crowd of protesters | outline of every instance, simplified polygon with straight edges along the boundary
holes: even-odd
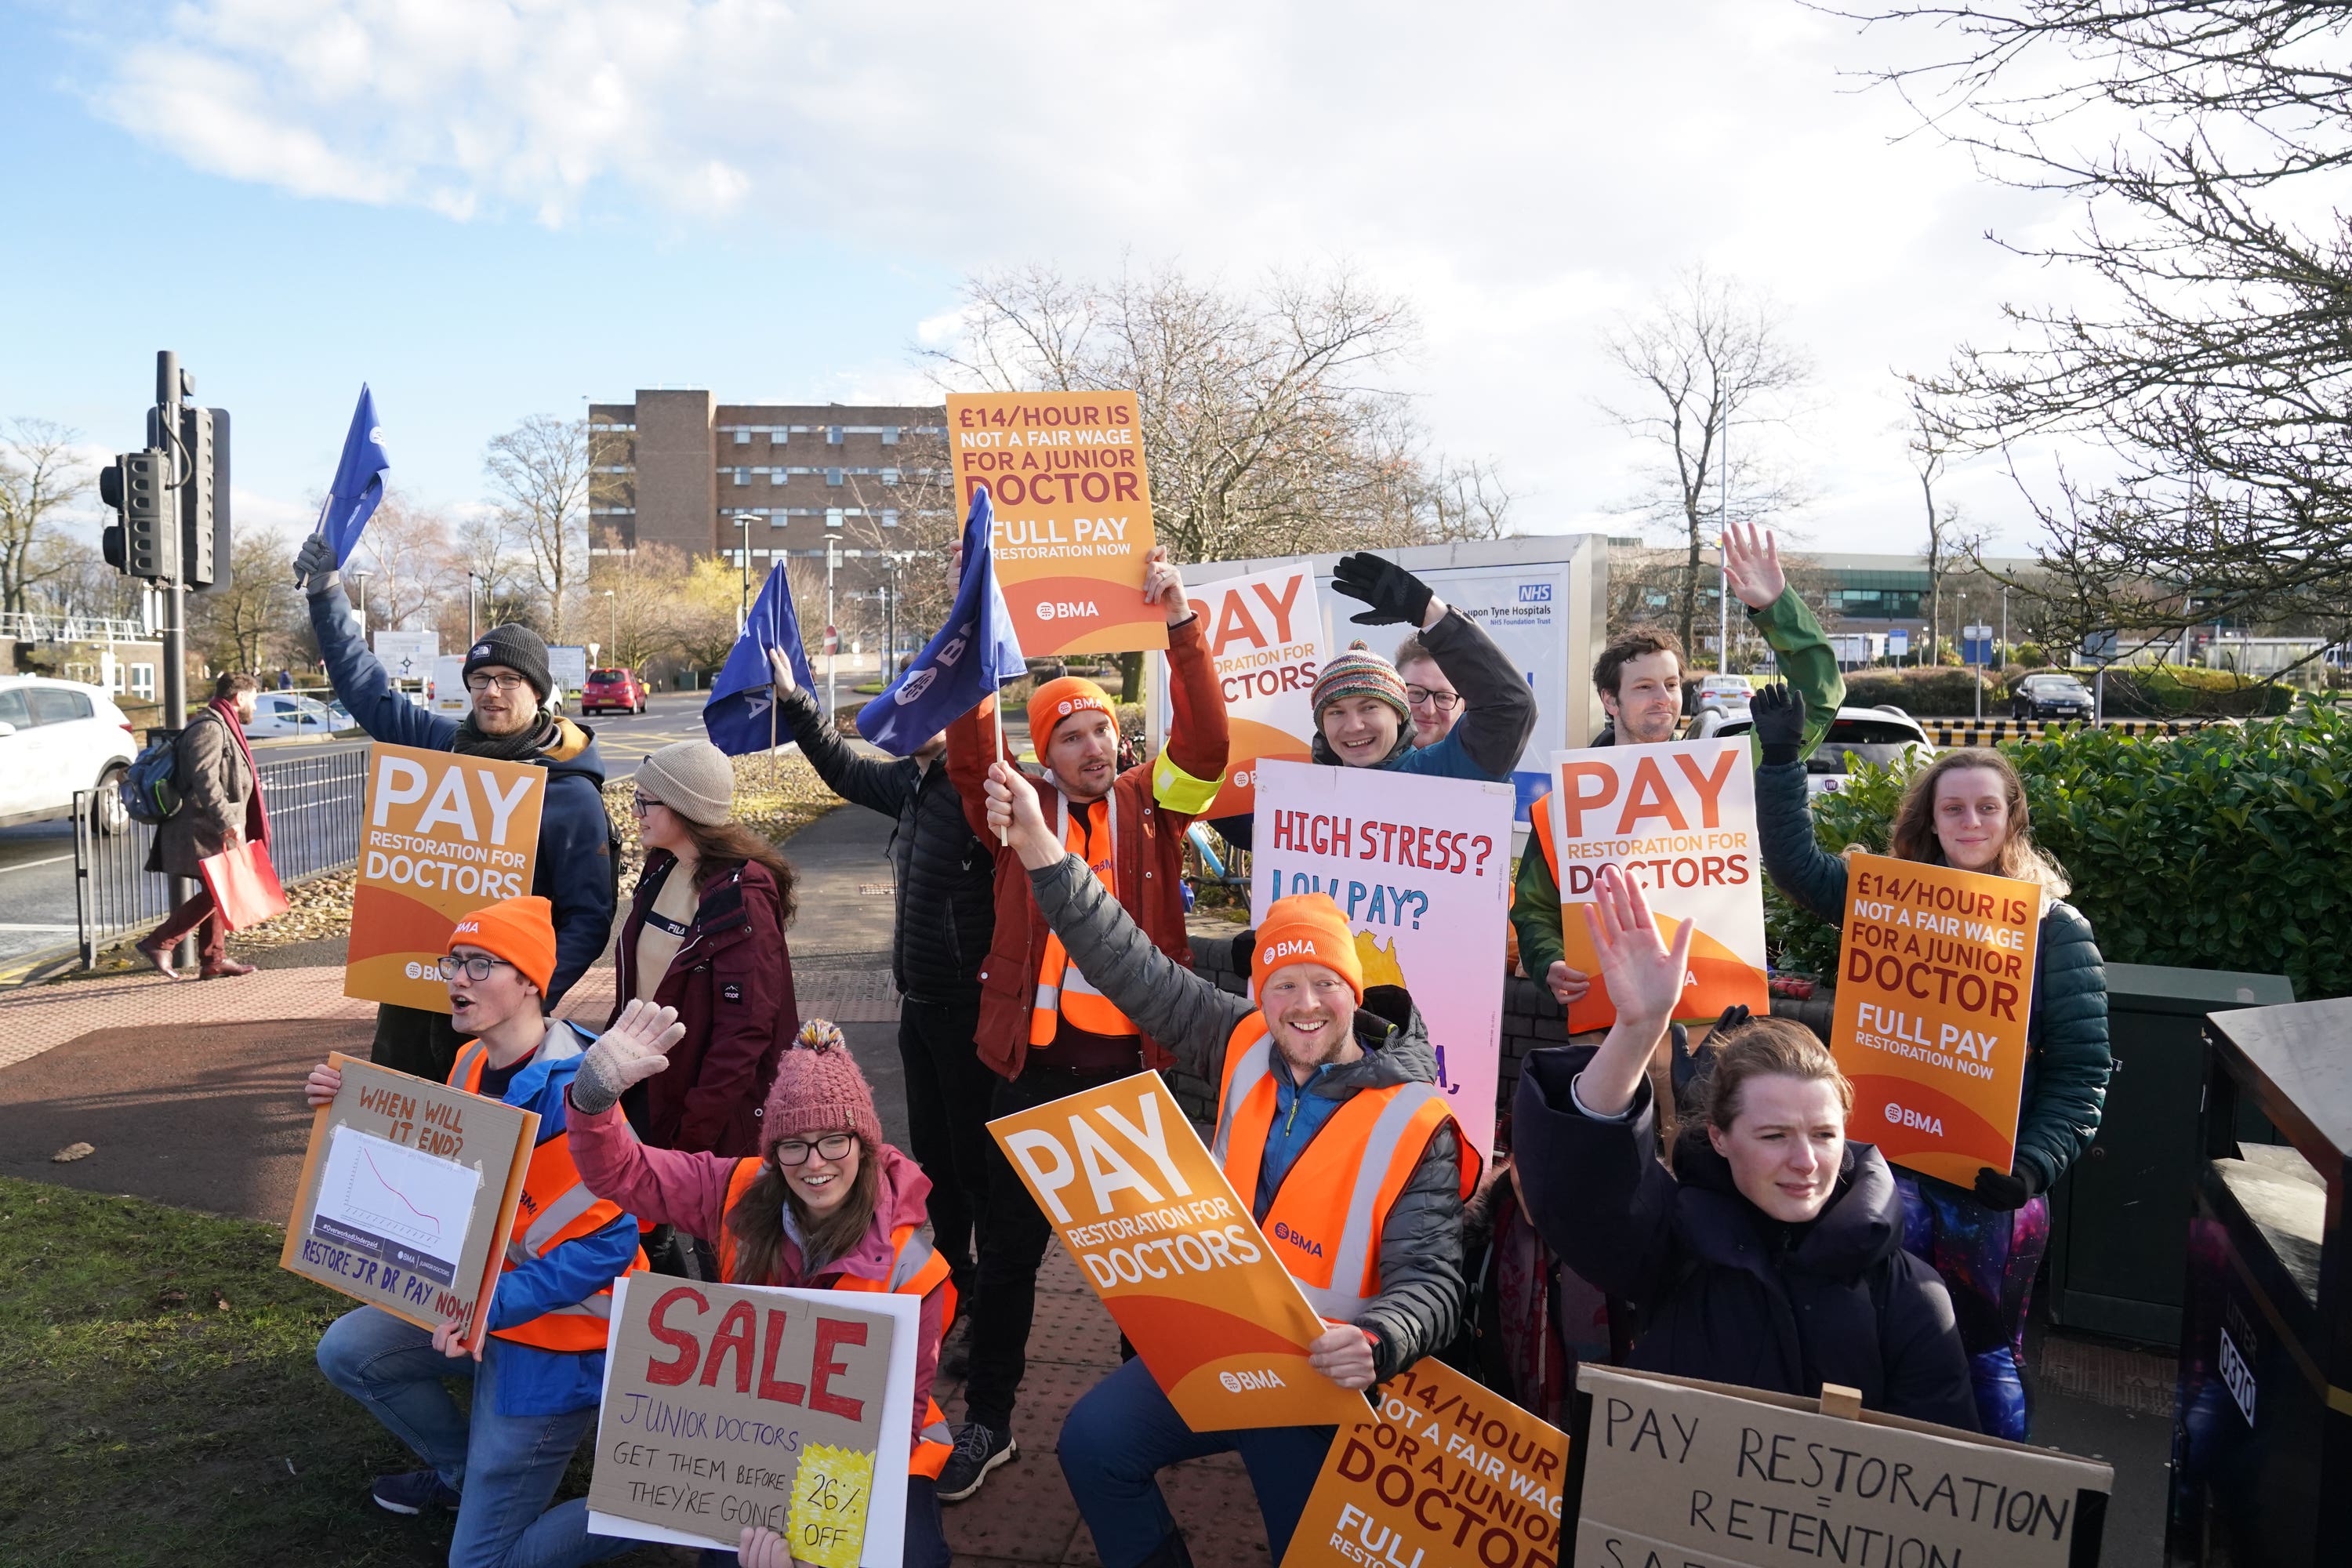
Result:
[[[374,1058],[541,1113],[526,1189],[575,1217],[505,1260],[481,1349],[361,1307],[320,1342],[321,1370],[415,1451],[423,1468],[379,1479],[374,1499],[392,1512],[457,1510],[452,1563],[584,1563],[635,1545],[590,1532],[584,1502],[550,1503],[596,1405],[604,1340],[597,1301],[630,1270],[919,1297],[919,1378],[908,1426],[906,1563],[948,1562],[940,1513],[1021,1455],[1015,1431],[1048,1225],[984,1124],[1143,1070],[1181,1067],[1218,1088],[1213,1154],[1261,1226],[1331,1237],[1322,1263],[1285,1261],[1327,1325],[1311,1363],[1341,1388],[1361,1390],[1435,1354],[1549,1415],[1580,1356],[1802,1396],[1848,1384],[1870,1408],[2018,1439],[2029,1435],[2021,1326],[2047,1232],[2046,1193],[2096,1133],[2108,1071],[2103,964],[2060,870],[2034,847],[2018,774],[1996,752],[1951,752],[1915,775],[1894,827],[1895,856],[2032,882],[2043,908],[2015,1164],[1962,1187],[1898,1169],[1846,1133],[1854,1089],[1806,1027],[1735,1009],[1706,1028],[1674,1024],[1692,929],[1661,930],[1640,889],[1610,869],[1579,910],[1599,973],[1569,964],[1549,815],[1538,801],[1511,910],[1521,969],[1566,1006],[1604,982],[1616,1016],[1606,1029],[1528,1056],[1490,1162],[1454,1121],[1413,997],[1366,981],[1349,924],[1324,894],[1279,899],[1239,941],[1252,984],[1238,996],[1193,973],[1183,878],[1185,832],[1197,818],[1245,841],[1246,822],[1212,818],[1229,742],[1207,640],[1175,564],[1153,551],[1141,595],[1166,617],[1171,727],[1160,755],[1123,768],[1116,704],[1092,679],[1043,679],[1026,702],[1029,769],[989,700],[899,761],[860,755],[777,658],[777,711],[822,778],[845,799],[891,818],[898,904],[891,946],[911,1152],[887,1143],[869,1089],[836,1028],[798,1016],[785,933],[796,915],[795,873],[777,850],[733,821],[730,760],[698,740],[656,752],[634,779],[646,866],[616,943],[616,1006],[600,1037],[549,1016],[613,931],[616,879],[593,736],[546,711],[546,647],[524,627],[495,626],[468,649],[465,722],[430,717],[397,698],[359,638],[328,554],[307,544],[297,564],[337,692],[374,737],[538,763],[550,774],[534,892],[461,918],[442,963],[451,1013],[382,1008]],[[1509,778],[1538,721],[1529,682],[1486,634],[1395,562],[1360,552],[1333,574],[1360,626],[1406,628],[1391,660],[1360,641],[1320,669],[1312,695],[1316,762],[1483,781]],[[1280,1562],[1333,1437],[1330,1426],[1193,1433],[1134,1358],[1080,1398],[1059,1432],[1058,1463],[1108,1568],[1190,1563],[1156,1475],[1180,1459],[1236,1451],[1250,1473],[1273,1562]],[[1792,901],[1836,921],[1847,868],[1814,843],[1804,771],[1844,695],[1834,657],[1760,531],[1732,531],[1726,575],[1787,680],[1755,696],[1752,750],[1764,870]],[[1609,723],[1593,745],[1659,745],[1681,729],[1686,658],[1670,633],[1640,627],[1612,638],[1590,673]],[[246,761],[199,735],[209,837],[267,831]],[[929,1391],[951,1339],[962,1349],[966,1419],[950,1426]],[[784,1568],[788,1544],[746,1530],[740,1560]],[[205,915],[184,908],[148,944],[159,955]],[[332,1100],[341,1081],[322,1066],[306,1086],[313,1105]],[[225,682],[217,701],[226,731],[250,689]],[[469,1413],[445,1387],[472,1378]]]

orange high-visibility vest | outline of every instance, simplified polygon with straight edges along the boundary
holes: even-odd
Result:
[[[567,1131],[540,1141],[530,1157],[516,1221],[501,1265],[501,1274],[570,1240],[594,1233],[621,1216],[624,1211],[614,1202],[597,1197],[582,1182],[569,1150]],[[609,1283],[585,1299],[509,1328],[489,1331],[498,1338],[543,1350],[575,1352],[604,1350],[607,1342],[612,1295]],[[478,1039],[467,1042],[456,1057],[447,1084],[476,1094],[489,1054]],[[625,1273],[647,1271],[649,1263],[641,1247]]]
[[[1554,819],[1551,808],[1551,792],[1547,791],[1535,801],[1529,809],[1529,820],[1545,862],[1553,876],[1556,887],[1559,886],[1559,851],[1554,839]]]
[[[910,1223],[892,1230],[893,1263],[885,1279],[876,1280],[846,1274],[837,1274],[828,1289],[907,1294],[921,1300],[935,1289],[943,1289],[941,1331],[953,1321],[958,1302],[946,1258],[936,1250],[927,1226]],[[910,1447],[909,1473],[937,1479],[952,1450],[952,1438],[943,1413],[933,1398],[927,1394],[925,1426]],[[723,1209],[730,1214],[757,1179],[763,1161],[747,1158],[737,1161],[727,1187]],[[737,1283],[735,1266],[736,1243],[734,1231],[722,1215],[717,1245],[721,1279]]]
[[[1114,1037],[1137,1034],[1136,1026],[1080,972],[1070,966],[1062,941],[1049,931],[1041,958],[1033,1007],[1029,1045],[1036,1048],[1052,1045],[1059,1019],[1066,1017],[1073,1026],[1094,1035]],[[1062,799],[1066,848],[1079,855],[1113,897],[1117,896],[1116,868],[1118,810],[1115,791],[1104,799],[1101,829],[1097,831],[1087,805]]]
[[[1453,1116],[1446,1095],[1433,1084],[1415,1082],[1360,1089],[1340,1105],[1286,1173],[1260,1225],[1274,1250],[1320,1316],[1336,1322],[1350,1321],[1380,1293],[1380,1242],[1390,1212],[1439,1127],[1453,1124],[1459,1152],[1461,1194],[1466,1203],[1477,1182],[1482,1161]],[[1266,1139],[1276,1110],[1276,1071],[1284,1071],[1263,1012],[1254,1012],[1234,1026],[1226,1051],[1213,1153],[1244,1203],[1253,1205]]]

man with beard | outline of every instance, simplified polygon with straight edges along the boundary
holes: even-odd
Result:
[[[591,731],[545,710],[551,685],[546,645],[537,632],[514,623],[491,627],[468,647],[462,669],[471,708],[462,723],[432,714],[393,689],[341,589],[331,544],[313,534],[297,554],[293,570],[309,602],[312,628],[336,692],[362,731],[384,742],[543,766],[548,772],[530,892],[551,901],[557,959],[543,999],[548,1013],[602,953],[610,937],[617,899],[617,843],[601,795],[606,773]],[[437,1081],[446,1080],[462,1039],[444,1014],[380,1003],[372,1059],[380,1065]]]

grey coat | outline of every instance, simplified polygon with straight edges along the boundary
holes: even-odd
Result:
[[[1048,925],[1065,944],[1072,963],[1145,1033],[1165,1045],[1187,1068],[1214,1084],[1222,1080],[1223,1049],[1234,1029],[1256,1007],[1170,960],[1149,940],[1076,856],[1066,856],[1054,866],[1029,873],[1035,900]],[[1461,1326],[1465,1297],[1459,1149],[1450,1124],[1437,1131],[1391,1210],[1380,1244],[1381,1290],[1354,1321],[1377,1335],[1376,1373],[1382,1378],[1451,1342]],[[1436,1080],[1436,1060],[1420,1016],[1408,1004],[1401,1027],[1365,1007],[1356,1013],[1355,1034],[1366,1055],[1316,1079],[1308,1091],[1343,1100],[1363,1089]]]
[[[241,838],[259,837],[257,783],[236,737],[230,735],[218,710],[208,706],[191,718],[177,740],[174,781],[184,801],[178,811],[158,826],[145,868],[149,871],[192,879],[200,876],[199,861],[227,849],[232,830]]]

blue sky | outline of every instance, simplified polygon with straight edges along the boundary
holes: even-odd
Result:
[[[0,256],[11,320],[0,354],[0,414],[54,417],[109,451],[135,438],[157,347],[173,347],[235,420],[240,515],[293,522],[330,471],[360,381],[373,384],[400,483],[429,503],[475,500],[483,442],[517,420],[656,384],[709,385],[727,399],[851,400],[917,394],[913,345],[972,269],[1043,259],[1080,276],[1171,260],[1244,284],[1271,268],[1348,264],[1412,302],[1424,327],[1419,353],[1397,373],[1443,449],[1499,463],[1532,529],[1628,529],[1610,510],[1639,488],[1635,455],[1594,407],[1622,391],[1597,349],[1602,328],[1695,262],[1769,291],[1821,370],[1807,418],[1771,442],[1819,499],[1799,525],[1821,548],[1909,549],[1918,502],[1897,435],[1892,367],[1932,365],[1962,336],[1991,331],[2001,297],[2042,298],[2052,284],[1981,239],[1988,226],[2031,236],[2063,215],[1983,184],[1948,149],[1895,140],[1901,110],[1839,78],[1885,47],[1781,0],[1678,0],[1654,6],[1496,5],[1446,19],[1408,5],[1134,5],[1084,14],[1036,5],[791,8],[770,0],[201,0],[173,6],[26,0],[0,11],[0,195],[17,218]],[[2005,478],[1983,466],[1951,486],[1974,520],[2019,545],[2029,532]]]

